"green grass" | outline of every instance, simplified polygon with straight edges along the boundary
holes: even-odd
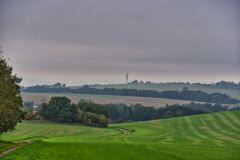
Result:
[[[157,84],[122,84],[104,85],[97,85],[93,87],[102,89],[106,87],[109,88],[115,88],[120,89],[125,88],[129,89],[150,90],[162,91],[171,90],[182,90],[183,87],[188,87],[190,91],[191,90],[200,90],[204,92],[210,93],[214,93],[216,92],[230,95],[231,97],[236,98],[240,100],[240,90],[236,90],[217,88],[212,86],[208,86],[200,84],[174,84],[161,83]]]
[[[181,117],[142,122],[136,122],[117,124],[113,124],[108,128],[97,128],[78,125],[73,125],[39,122],[24,122],[18,125],[16,130],[2,136],[3,141],[16,142],[20,142],[28,140],[35,141],[30,145],[28,145],[2,158],[2,160],[90,160],[167,160],[238,160],[240,156],[240,111],[229,111],[227,112],[213,113],[209,114]]]

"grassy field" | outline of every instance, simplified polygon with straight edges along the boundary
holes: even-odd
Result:
[[[41,122],[25,122],[18,125],[16,130],[11,133],[2,135],[2,140],[10,142],[20,142],[33,141],[33,143],[21,148],[2,158],[2,160],[90,160],[165,160],[238,160],[240,156],[240,111],[229,111],[227,112],[215,113],[166,119],[142,122],[137,122],[117,124],[113,124],[107,129],[82,126],[78,125],[69,125]]]
[[[90,99],[94,101],[96,103],[102,104],[106,104],[113,103],[113,104],[122,103],[130,105],[131,104],[135,104],[139,103],[145,106],[161,107],[165,107],[167,103],[168,105],[179,104],[188,104],[192,102],[190,101],[183,100],[179,100],[160,98],[138,97],[130,96],[121,96],[95,95],[75,94],[65,94],[45,93],[21,93],[22,97],[24,101],[32,101],[36,103],[36,104],[40,104],[44,102],[48,102],[52,96],[66,96],[74,103],[79,103],[77,102],[81,99]]]
[[[175,84],[171,83],[171,84],[164,83],[160,83],[158,84],[122,84],[104,85],[99,85],[93,86],[93,87],[102,89],[106,87],[111,88],[115,88],[120,89],[124,88],[131,89],[137,89],[142,90],[140,89],[147,90],[154,90],[158,91],[173,90],[182,90],[183,87],[188,87],[190,91],[191,90],[200,90],[204,92],[211,93],[215,93],[215,92],[228,94],[229,95],[234,98],[236,98],[240,100],[240,90],[235,90],[218,88],[204,85],[198,84],[192,84],[194,85],[186,84]]]

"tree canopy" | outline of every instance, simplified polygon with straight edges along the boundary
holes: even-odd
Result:
[[[103,105],[92,103],[94,102],[82,100],[77,104],[72,104],[70,100],[66,97],[52,97],[50,101],[47,103],[43,103],[42,106],[40,113],[43,118],[43,119],[52,121],[56,122],[77,123],[82,123],[88,125],[102,127],[107,127],[108,125],[108,119],[107,112]]]
[[[22,108],[22,99],[20,95],[20,87],[19,85],[21,81],[21,78],[18,78],[15,74],[14,76],[12,67],[7,64],[7,62],[1,54],[0,56],[0,135],[4,132],[10,131],[14,129],[18,122],[21,121],[22,117],[22,113],[20,109],[21,106]]]

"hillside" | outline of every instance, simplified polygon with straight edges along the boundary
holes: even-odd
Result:
[[[130,83],[128,84],[121,84],[103,85],[92,85],[92,87],[101,89],[106,88],[113,88],[120,89],[124,88],[129,89],[150,90],[162,91],[171,90],[179,90],[179,91],[183,89],[183,87],[188,87],[189,90],[200,90],[207,93],[218,93],[227,94],[234,98],[236,98],[240,100],[240,90],[229,89],[219,88],[213,86],[201,84],[192,84],[174,83],[160,83],[152,84],[154,83],[149,84],[143,83],[145,84],[139,83]],[[77,87],[72,87],[75,88]]]
[[[75,160],[73,159],[104,160],[128,160],[132,159],[143,160],[149,159],[154,160],[164,159],[165,160],[175,160],[179,159],[186,160],[216,160],[235,160],[239,159],[240,141],[240,111],[229,111],[224,112],[174,118],[150,121],[142,122],[137,122],[117,124],[112,124],[108,129],[90,127],[75,125],[66,125],[42,122],[25,122],[18,125],[16,130],[10,133],[2,135],[2,139],[5,141],[18,142],[35,141],[35,142],[20,149],[1,159],[4,160],[29,160],[33,159],[40,160],[45,160],[52,159],[52,155],[59,160],[64,159]]]

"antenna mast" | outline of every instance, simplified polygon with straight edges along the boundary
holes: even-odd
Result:
[[[0,44],[0,54],[2,54],[3,53],[3,49],[1,48],[3,48]]]

